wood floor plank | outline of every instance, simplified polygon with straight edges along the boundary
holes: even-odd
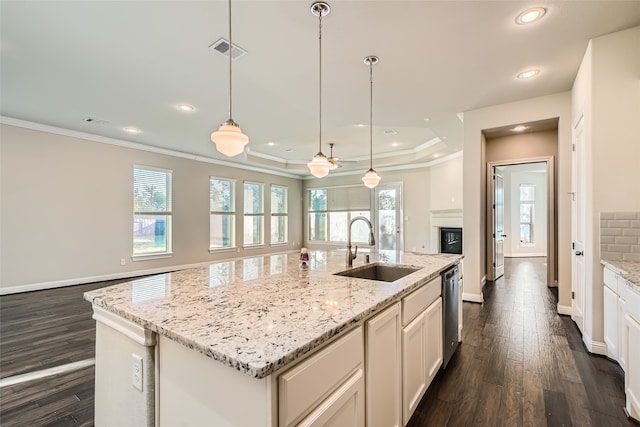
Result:
[[[543,391],[547,424],[550,427],[569,427],[573,425],[569,414],[567,401],[564,393],[545,389]]]

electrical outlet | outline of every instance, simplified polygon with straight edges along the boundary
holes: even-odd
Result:
[[[140,391],[144,390],[143,389],[143,358],[136,354],[132,354],[132,386]]]
[[[121,258],[120,263],[121,266],[125,266],[126,264],[126,260],[125,258]]]

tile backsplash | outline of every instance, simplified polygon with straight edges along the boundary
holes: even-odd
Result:
[[[600,235],[601,259],[613,261],[633,261],[640,262],[640,212],[601,212],[600,217]]]

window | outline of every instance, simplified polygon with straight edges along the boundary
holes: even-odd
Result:
[[[287,243],[288,239],[288,191],[287,187],[272,185],[271,188],[271,244],[282,244]]]
[[[171,171],[144,167],[134,167],[133,174],[133,203],[134,207],[133,228],[133,256],[143,256],[167,254],[171,253],[171,217],[172,213],[171,194]]]
[[[534,219],[535,197],[535,185],[529,184],[521,184],[519,190],[519,197],[520,213],[519,217],[520,225],[520,241],[524,244],[533,244],[533,227]]]
[[[361,186],[346,186],[321,189],[308,189],[308,230],[309,240],[316,242],[343,243],[347,242],[348,226],[351,220],[357,216],[363,216],[367,219],[371,219],[370,206],[371,191],[365,187]],[[353,225],[352,234],[352,243],[368,243],[369,230],[367,225],[363,222],[357,222]]]
[[[243,242],[244,246],[257,246],[263,244],[264,215],[263,188],[263,184],[244,182],[244,238]]]
[[[235,181],[231,180],[210,177],[210,250],[215,250],[228,248],[232,248],[236,247],[235,236]]]

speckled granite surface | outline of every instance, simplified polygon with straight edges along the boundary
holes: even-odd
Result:
[[[215,263],[206,266],[143,278],[86,293],[84,298],[96,305],[191,348],[240,371],[257,378],[263,378],[300,357],[364,318],[385,307],[436,276],[443,270],[459,261],[460,255],[430,255],[406,253],[371,254],[371,262],[387,262],[419,267],[420,270],[391,283],[337,276],[332,274],[345,270],[345,252],[310,251],[309,267],[301,270],[297,254],[282,254]],[[362,266],[363,255],[354,260],[354,268]]]
[[[621,261],[601,260],[602,264],[610,268],[616,272],[628,282],[636,291],[640,293],[640,262],[628,261]]]

